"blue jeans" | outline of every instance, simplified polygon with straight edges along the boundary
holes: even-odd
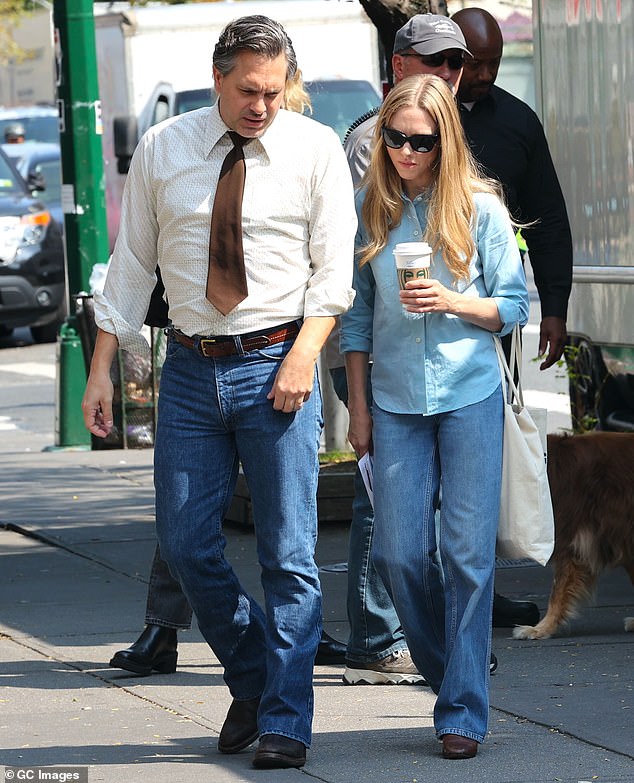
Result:
[[[501,386],[487,399],[460,409],[432,416],[387,413],[374,403],[373,416],[375,515],[374,560],[396,606],[415,665],[437,695],[433,719],[437,734],[455,733],[482,742],[487,732],[489,705],[489,674],[495,546],[500,504],[503,409]],[[438,539],[434,517],[441,484],[442,496]]]
[[[374,534],[374,512],[358,469],[354,478],[354,493],[349,540],[348,565],[347,609],[350,631],[346,658],[352,663],[362,664],[379,660],[396,651],[406,647],[403,631],[391,599],[372,561],[371,553]],[[347,405],[348,398],[346,372],[344,367],[330,369],[335,391],[340,400]],[[368,374],[368,401],[372,401],[370,378]]]
[[[198,627],[224,668],[224,678],[234,699],[246,700],[261,696],[258,718],[259,734],[282,734],[310,746],[313,709],[313,664],[321,633],[321,591],[314,555],[317,533],[316,501],[319,439],[322,424],[321,401],[316,374],[312,395],[302,408],[291,415],[274,410],[266,396],[291,345],[291,340],[262,350],[218,359],[208,359],[170,338],[162,371],[155,452],[156,522],[161,553],[182,588],[197,617]],[[265,604],[264,611],[242,586],[224,555],[225,542],[221,524],[234,492],[240,461],[252,499],[256,540]]]

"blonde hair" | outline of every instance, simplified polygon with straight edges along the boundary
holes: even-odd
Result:
[[[403,211],[401,179],[390,159],[381,134],[382,126],[390,127],[394,115],[401,109],[415,107],[425,110],[436,125],[440,138],[436,148],[438,152],[433,167],[424,240],[430,244],[435,252],[440,251],[455,281],[468,278],[469,263],[475,251],[471,228],[475,215],[474,192],[493,193],[502,198],[502,190],[498,183],[485,177],[480,171],[467,145],[455,98],[446,83],[437,76],[424,74],[409,77],[399,82],[387,96],[378,115],[374,135],[374,145],[370,164],[362,183],[367,189],[362,209],[362,215],[369,237],[368,244],[359,251],[359,263],[361,267],[386,248],[390,231],[401,223]]]
[[[286,83],[284,99],[284,106],[287,110],[295,112],[302,113],[306,110],[312,111],[311,101],[308,93],[304,85],[302,73],[300,69],[298,68],[292,78],[289,78]]]

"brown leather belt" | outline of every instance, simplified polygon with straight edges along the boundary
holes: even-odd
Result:
[[[264,331],[232,336],[212,336],[206,337],[198,335],[188,336],[177,330],[171,329],[170,334],[181,344],[191,349],[196,350],[203,356],[207,358],[220,358],[261,349],[284,341],[297,335],[300,329],[299,321],[292,321]]]

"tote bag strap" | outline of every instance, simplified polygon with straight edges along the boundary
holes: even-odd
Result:
[[[493,337],[501,373],[504,401],[507,402],[507,386],[508,388],[508,403],[513,404],[517,403],[520,407],[524,408],[523,394],[521,382],[521,344],[519,332],[520,328],[518,323],[513,329],[511,341],[510,366],[507,362],[501,342],[500,338],[494,334]],[[517,384],[515,379],[517,376]]]

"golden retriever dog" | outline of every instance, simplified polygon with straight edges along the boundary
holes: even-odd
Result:
[[[624,566],[634,586],[634,434],[602,432],[597,431],[581,435],[548,435],[548,473],[555,520],[555,546],[549,562],[555,574],[546,616],[535,626],[517,626],[512,633],[515,639],[541,639],[550,637],[562,624],[575,615],[576,607],[593,596],[598,578],[604,570]],[[625,618],[625,631],[634,631],[634,618]]]

